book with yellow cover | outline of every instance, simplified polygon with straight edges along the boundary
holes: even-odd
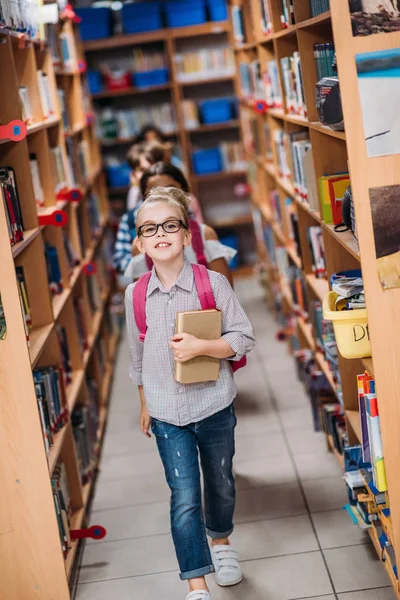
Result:
[[[178,312],[176,318],[176,334],[183,333],[191,334],[200,339],[212,340],[213,339],[220,339],[222,330],[222,315],[221,311],[214,309],[208,310],[199,310]],[[183,363],[175,362],[175,380],[182,384],[197,383],[217,380],[219,376],[220,364],[220,360],[218,359],[206,356],[200,356]]]

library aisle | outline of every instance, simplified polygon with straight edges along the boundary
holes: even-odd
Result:
[[[262,289],[251,280],[242,279],[237,282],[236,291],[255,328],[258,344],[249,357],[249,366],[236,375],[240,394],[236,402],[238,421],[236,443],[235,469],[238,494],[235,531],[232,540],[241,557],[245,578],[241,585],[231,588],[218,588],[209,575],[213,600],[283,600],[309,598],[331,600],[391,600],[395,598],[385,571],[369,541],[367,534],[351,524],[349,516],[341,507],[347,502],[340,466],[326,448],[325,434],[313,432],[309,400],[295,374],[294,362],[288,359],[286,344],[277,344],[275,336],[276,326],[264,303]],[[74,600],[179,600],[185,598],[186,586],[180,582],[169,527],[168,490],[153,439],[147,440],[138,429],[139,402],[136,390],[128,378],[128,348],[123,339],[119,352],[113,388],[110,413],[90,523],[104,525],[109,532],[104,542],[86,542]]]

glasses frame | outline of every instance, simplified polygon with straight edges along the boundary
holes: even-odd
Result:
[[[151,225],[156,227],[156,231],[153,234],[149,235],[144,235],[142,231],[143,228],[147,226],[148,225],[143,225],[138,228],[137,233],[138,237],[150,238],[155,236],[158,232],[159,228],[162,227],[163,231],[168,234],[169,233],[175,233],[179,232],[181,228],[188,230],[188,228],[184,222],[180,219],[170,219],[172,218],[168,219],[162,223],[156,224],[151,224]],[[179,228],[175,231],[174,232],[170,232],[165,229],[165,225],[170,222],[175,222],[179,224]]]

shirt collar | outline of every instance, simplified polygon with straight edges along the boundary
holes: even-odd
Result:
[[[174,286],[173,287],[177,286],[186,291],[191,292],[193,288],[194,280],[193,270],[190,262],[185,258],[183,267]],[[147,290],[147,297],[151,295],[156,289],[162,290],[164,289],[157,275],[154,267],[153,267]]]

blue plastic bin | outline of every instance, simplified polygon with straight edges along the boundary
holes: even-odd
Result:
[[[165,5],[166,13],[166,19],[168,27],[181,27],[205,23],[207,19],[205,0],[174,0],[170,1],[167,1]]]
[[[164,84],[169,81],[169,73],[168,69],[155,69],[157,70],[145,71],[147,72],[134,73],[132,77],[133,85],[139,88],[143,88],[155,86]]]
[[[79,30],[82,41],[87,41],[106,38],[112,36],[112,9],[100,7],[102,8],[75,8],[76,15],[82,18],[82,20],[79,25]]]
[[[219,236],[219,241],[223,244],[231,248],[236,249],[237,253],[231,260],[228,265],[230,269],[234,270],[239,267],[239,252],[238,254],[239,246],[239,240],[237,235],[233,233],[229,233],[221,236]]]
[[[203,150],[199,150],[192,153],[193,165],[194,173],[198,175],[221,172],[223,170],[223,166],[221,153],[219,147],[214,148]]]
[[[87,78],[89,89],[91,94],[95,94],[101,92],[103,88],[102,77],[101,73],[97,71],[88,71],[87,74]]]
[[[229,98],[218,98],[203,101],[199,103],[199,107],[201,119],[204,124],[208,124],[225,122],[234,119],[234,101]]]
[[[123,33],[130,34],[140,33],[162,29],[163,25],[162,16],[162,4],[158,1],[152,2],[136,2],[132,4],[124,4],[122,10],[122,21]]]
[[[224,21],[228,19],[228,14],[226,2],[225,0],[208,0],[208,8],[209,16],[211,21]]]
[[[130,178],[131,170],[127,163],[124,163],[120,165],[107,166],[106,169],[107,176],[109,187],[113,188],[118,187],[124,187],[129,186],[130,182]]]

